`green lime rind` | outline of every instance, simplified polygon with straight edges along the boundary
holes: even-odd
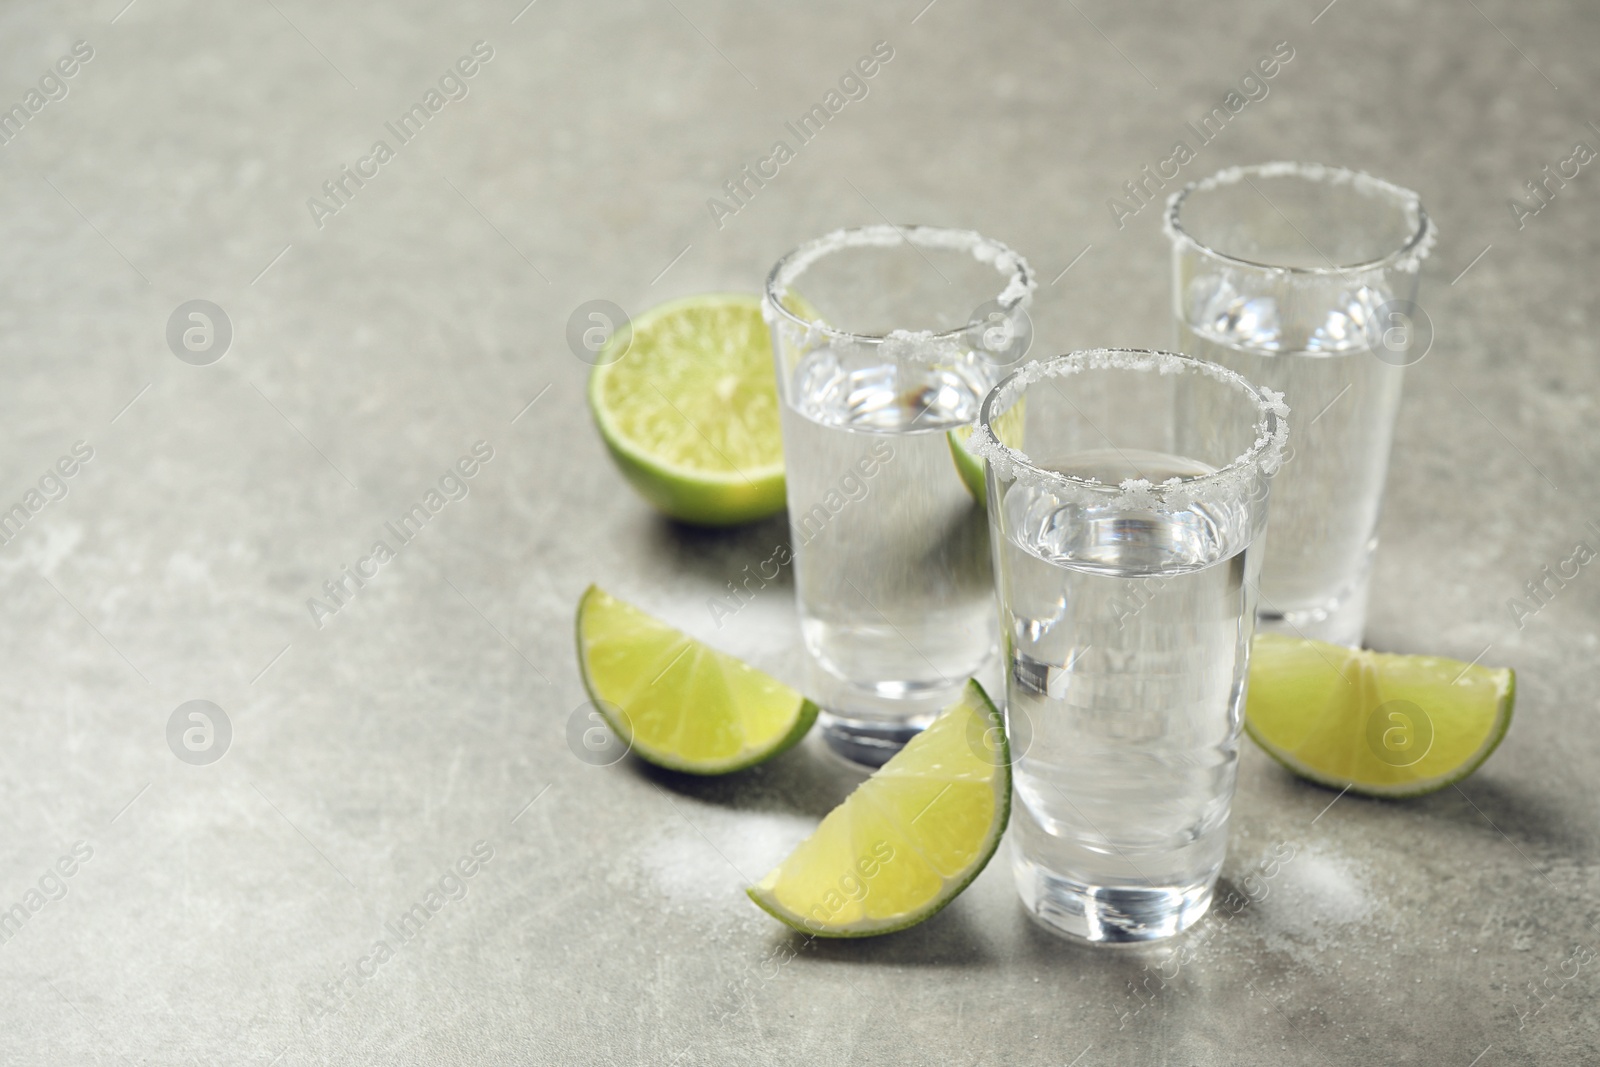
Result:
[[[1508,732],[1513,716],[1515,693],[1515,671],[1510,671],[1508,688],[1494,729],[1477,751],[1469,759],[1447,774],[1397,785],[1367,783],[1326,775],[1296,759],[1264,739],[1247,717],[1244,728],[1254,742],[1273,760],[1296,775],[1324,787],[1382,799],[1406,799],[1427,795],[1459,783],[1477,771],[1495,751]]]
[[[791,729],[771,744],[744,751],[731,759],[714,761],[687,759],[674,752],[640,741],[626,719],[617,716],[618,705],[600,693],[590,669],[584,632],[584,622],[587,610],[597,597],[609,595],[592,583],[580,598],[575,619],[575,634],[580,679],[590,701],[614,734],[628,746],[628,750],[650,764],[677,772],[706,777],[723,775],[750,768],[773,758],[797,744],[814,725],[819,709],[813,701],[802,697]],[[684,634],[685,640],[710,652],[715,651]],[[674,629],[661,623],[662,629]],[[726,653],[716,653],[729,659]]]
[[[718,480],[710,476],[686,476],[631,450],[623,443],[607,439],[605,445],[614,462],[629,484],[655,508],[673,519],[699,526],[714,527],[731,527],[769,517],[783,510],[785,503],[785,479],[783,466],[749,472],[749,479]]]
[[[954,466],[968,492],[980,507],[987,507],[987,462],[970,452],[966,446],[974,431],[973,425],[949,430],[946,435]],[[1021,446],[1027,398],[1021,397],[1009,408],[994,419],[992,428],[1002,444]]]
[[[970,427],[947,431],[948,446],[957,472],[962,482],[976,503],[981,507],[987,507],[986,462],[974,455],[965,448],[965,440],[972,432]]]
[[[1276,763],[1296,775],[1329,789],[1347,790],[1383,800],[1402,800],[1413,797],[1422,797],[1457,784],[1476,772],[1504,741],[1517,705],[1517,671],[1508,668],[1489,672],[1502,678],[1502,687],[1490,727],[1475,751],[1442,773],[1409,781],[1377,782],[1329,773],[1299,758],[1284,746],[1270,741],[1266,730],[1253,718],[1246,698],[1245,732]],[[1463,674],[1469,665],[1461,664]]]
[[[634,320],[628,328],[616,330],[601,350],[588,382],[587,395],[590,410],[608,452],[628,483],[656,508],[674,519],[705,526],[731,526],[769,517],[785,507],[784,466],[781,457],[773,463],[746,465],[731,471],[693,469],[668,462],[625,433],[608,411],[602,389],[619,361],[615,354],[618,346],[632,346],[664,320],[684,312],[733,308],[760,315],[760,298],[749,294],[717,293],[686,297],[653,307]]]
[[[750,753],[747,757],[723,762],[705,763],[683,760],[671,754],[636,743],[631,737],[625,724],[608,711],[608,706],[600,701],[586,682],[585,689],[609,727],[644,761],[667,770],[704,777],[716,777],[748,769],[766,762],[785,752],[802,740],[814,725],[819,709],[810,699],[804,699],[793,727],[786,735],[773,745]]]
[[[807,936],[832,939],[853,939],[880,936],[901,931],[920,924],[940,912],[970,886],[995,855],[1009,822],[1012,783],[1010,748],[1003,717],[977,680],[969,680],[962,697],[941,714],[948,714],[963,706],[984,716],[990,730],[999,740],[994,760],[998,773],[993,784],[996,800],[995,811],[978,854],[959,875],[942,888],[939,894],[922,907],[894,918],[863,925],[831,926],[798,916],[765,896],[758,886],[746,887],[746,894],[756,906],[785,925]],[[875,773],[873,777],[889,772],[901,755],[897,753]],[[908,742],[902,753],[912,748],[924,734]],[[840,806],[850,802],[853,792]]]

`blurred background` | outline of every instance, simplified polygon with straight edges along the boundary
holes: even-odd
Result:
[[[1582,540],[1598,547],[1595,291],[1600,10],[1577,2],[1313,0],[1212,4],[1018,3],[744,4],[711,0],[351,5],[100,0],[0,6],[0,511],[23,507],[0,552],[0,906],[23,902],[27,920],[0,929],[0,1056],[15,1063],[855,1063],[1582,1063],[1596,1060],[1600,886],[1595,675],[1600,581],[1585,570],[1531,618],[1507,605]],[[1361,168],[1420,192],[1442,235],[1420,283],[1434,346],[1409,373],[1389,480],[1367,641],[1517,668],[1518,721],[1496,758],[1461,789],[1407,805],[1343,798],[1292,780],[1247,744],[1226,879],[1243,877],[1287,841],[1298,857],[1245,914],[1208,919],[1186,956],[1091,953],[1029,929],[1001,864],[925,928],[868,945],[803,945],[750,906],[739,888],[790,849],[854,782],[808,745],[735,781],[686,785],[628,763],[591,767],[568,742],[583,697],[570,648],[572,606],[592,580],[784,678],[801,664],[787,574],[719,632],[705,604],[787,536],[783,518],[712,534],[662,521],[624,485],[591,427],[568,323],[584,301],[609,300],[629,313],[708,289],[755,292],[779,255],[827,229],[888,221],[974,228],[1022,251],[1038,271],[1034,351],[1172,344],[1165,195],[1224,166],[1276,158]],[[422,533],[332,617],[306,606],[464,456],[491,456]],[[372,942],[432,886],[449,902],[389,960],[372,960]],[[209,763],[179,757],[168,722],[197,699],[217,726]],[[763,186],[727,191],[781,139],[796,151]],[[804,144],[786,128],[836,90],[845,102]],[[1175,180],[1133,191],[1183,140],[1196,152]],[[174,344],[194,300],[217,328],[214,337]],[[1189,126],[1222,106],[1204,145]],[[878,72],[840,84],[869,55]]]

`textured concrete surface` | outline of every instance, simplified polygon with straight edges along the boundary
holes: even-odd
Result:
[[[1600,12],[1582,3],[1267,2],[788,5],[686,0],[366,5],[97,0],[0,8],[0,104],[22,103],[52,70],[23,129],[0,148],[0,505],[39,506],[0,554],[0,904],[25,916],[0,937],[0,1060],[8,1063],[1275,1064],[1574,1064],[1600,1061],[1600,735],[1594,730],[1600,575],[1589,567],[1518,620],[1506,602],[1599,533],[1595,263],[1600,177],[1591,163],[1538,206],[1523,184],[1600,141]],[[781,519],[719,535],[682,530],[654,517],[610,467],[581,404],[587,367],[567,348],[567,318],[591,298],[633,310],[702,289],[756,289],[769,263],[806,236],[881,218],[976,227],[1029,254],[1044,281],[1035,316],[1042,347],[1169,343],[1166,248],[1153,207],[1114,223],[1108,201],[1282,41],[1294,55],[1183,172],[1192,177],[1234,162],[1303,157],[1360,167],[1421,190],[1443,233],[1421,285],[1437,338],[1406,387],[1372,607],[1371,642],[1516,667],[1519,716],[1499,754],[1462,788],[1414,803],[1373,803],[1301,784],[1247,746],[1225,879],[1255,899],[1163,950],[1090,952],[1035,932],[1018,909],[1002,862],[926,926],[869,943],[804,945],[747,904],[739,889],[804,835],[853,783],[810,743],[761,769],[712,783],[583,762],[567,743],[582,699],[570,646],[570,608],[592,579],[789,678],[798,666],[787,576],[717,630],[705,600],[785,537]],[[882,40],[894,57],[748,204],[715,220],[706,202]],[[306,604],[483,441],[493,458],[338,612],[315,620]],[[227,353],[207,366],[176,359],[165,334],[175,308],[212,300],[233,327]],[[210,700],[231,726],[190,750],[167,739],[176,708]],[[404,143],[385,130],[465,56],[422,132]],[[370,175],[335,213],[306,207],[346,164]],[[419,901],[429,919],[408,939],[390,929]],[[93,57],[55,66],[84,40]]]

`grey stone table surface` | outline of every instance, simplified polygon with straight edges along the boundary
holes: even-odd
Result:
[[[1585,567],[1529,616],[1507,603],[1599,534],[1595,261],[1600,177],[1575,145],[1600,146],[1600,10],[1579,0],[1269,0],[1184,4],[907,2],[793,5],[681,0],[340,4],[94,0],[0,7],[1,105],[0,202],[0,507],[26,517],[0,551],[0,1024],[0,1062],[22,1064],[721,1063],[1184,1064],[1580,1064],[1600,1061],[1600,731],[1595,730],[1600,577]],[[1197,149],[1181,180],[1237,162],[1309,158],[1366,169],[1420,190],[1443,235],[1421,281],[1434,347],[1410,373],[1393,461],[1368,637],[1375,647],[1446,654],[1518,669],[1521,706],[1505,745],[1465,786],[1413,803],[1371,802],[1299,783],[1247,745],[1224,878],[1232,887],[1280,856],[1256,904],[1208,918],[1176,947],[1100,953],[1054,940],[1024,920],[1001,862],[924,927],[865,943],[805,944],[757,911],[740,894],[854,785],[811,741],[768,765],[724,780],[696,781],[578,759],[567,730],[584,698],[571,651],[571,609],[592,580],[791,680],[801,666],[787,574],[718,629],[706,601],[788,536],[782,517],[730,532],[698,532],[661,521],[623,484],[591,428],[567,319],[584,300],[608,299],[631,311],[698,290],[756,290],[770,262],[808,235],[888,219],[973,227],[1017,246],[1040,271],[1036,345],[1169,344],[1167,250],[1157,215],[1124,186],[1169,159],[1181,138]],[[881,41],[893,56],[743,204],[722,191]],[[443,508],[336,612],[307,606],[432,490]],[[170,347],[168,321],[192,299],[220,307],[232,334],[198,332]],[[1207,144],[1188,131],[1236,90],[1246,96]],[[193,700],[215,704],[213,734],[181,738]],[[1268,81],[1241,82],[1282,41],[1293,56]],[[428,921],[411,937],[392,930],[419,902]]]

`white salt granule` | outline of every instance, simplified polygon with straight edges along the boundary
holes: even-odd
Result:
[[[1402,248],[1372,264],[1357,264],[1353,266],[1417,273],[1421,263],[1430,253],[1437,240],[1437,229],[1431,218],[1424,213],[1418,193],[1361,171],[1319,164],[1278,161],[1254,166],[1234,166],[1189,184],[1169,196],[1162,226],[1167,235],[1201,252],[1219,255],[1196,240],[1183,228],[1179,220],[1182,202],[1193,192],[1211,190],[1223,185],[1232,185],[1251,176],[1267,179],[1291,176],[1335,186],[1348,184],[1365,196],[1399,201],[1408,226],[1415,237]]]
[[[1221,494],[1248,495],[1262,474],[1271,475],[1280,467],[1289,431],[1287,418],[1289,411],[1281,393],[1254,387],[1241,376],[1217,365],[1169,352],[1128,349],[1091,349],[1028,364],[999,384],[984,405],[985,420],[995,421],[1013,406],[1027,387],[1047,378],[1060,378],[1094,370],[1114,369],[1166,375],[1200,373],[1253,398],[1258,410],[1257,436],[1247,450],[1213,473],[1194,477],[1174,477],[1155,486],[1143,479],[1128,479],[1115,488],[1125,506],[1138,509],[1187,508],[1197,500]],[[1064,503],[1092,506],[1105,503],[1112,487],[1095,480],[1037,468],[1025,453],[1000,443],[982,420],[967,442],[967,450],[991,464],[999,477],[1047,491]]]
[[[818,347],[826,336],[872,343],[899,344],[895,358],[935,363],[948,358],[950,353],[937,346],[930,349],[926,343],[934,338],[958,339],[973,323],[948,331],[895,331],[886,338],[852,334],[819,322],[802,319],[782,304],[801,275],[821,258],[851,248],[912,246],[969,253],[977,262],[991,267],[1006,281],[994,300],[1005,309],[1029,306],[1037,282],[1030,266],[1019,253],[974,231],[915,226],[904,227],[882,224],[831,232],[803,244],[779,262],[768,279],[762,299],[762,314],[769,326],[777,322],[791,345],[802,351]]]
[[[1375,907],[1364,870],[1356,861],[1317,849],[1306,848],[1285,864],[1277,877],[1268,882],[1268,895],[1257,904],[1256,925],[1268,950],[1289,956],[1298,964],[1320,972],[1335,962],[1323,956],[1328,949],[1338,946],[1348,951],[1370,941],[1373,933],[1359,927],[1375,917]]]
[[[677,819],[677,825],[644,844],[634,855],[634,866],[646,892],[665,897],[671,910],[703,917],[716,926],[747,919],[744,896],[747,879],[758,880],[815,829],[815,821],[795,815],[722,810],[704,807],[679,797],[675,802],[694,824]]]

